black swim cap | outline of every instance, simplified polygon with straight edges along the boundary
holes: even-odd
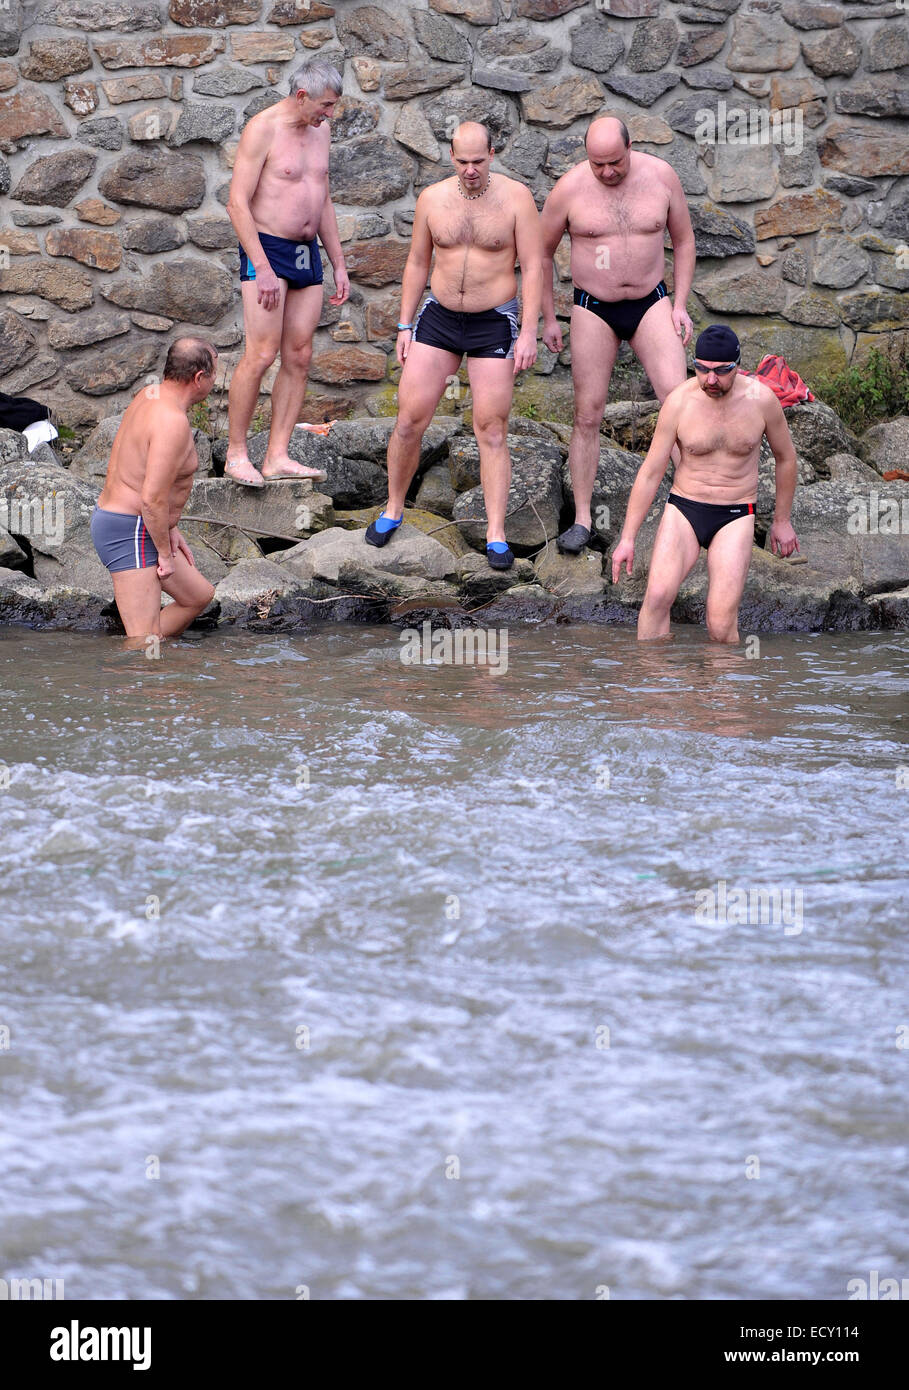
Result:
[[[703,330],[696,340],[695,351],[696,358],[702,361],[721,362],[738,362],[740,358],[740,343],[734,332],[727,325],[715,324]]]

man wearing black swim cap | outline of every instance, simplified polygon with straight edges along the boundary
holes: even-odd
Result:
[[[647,587],[638,622],[638,639],[645,640],[670,635],[670,611],[683,581],[694,567],[702,546],[707,550],[708,582],[706,621],[711,639],[727,643],[738,642],[738,612],[751,558],[761,441],[765,433],[776,460],[776,506],[770,533],[770,551],[786,558],[799,549],[789,518],[796,480],[796,453],[778,398],[762,381],[739,374],[740,344],[733,330],[718,323],[701,332],[695,345],[694,376],[671,392],[661,408],[652,443],[632,487],[621,537],[612,554],[612,579],[616,584],[623,564],[632,573],[635,537],[653,502],[676,442],[681,456],[654,544]]]

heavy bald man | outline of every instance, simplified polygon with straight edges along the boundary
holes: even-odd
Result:
[[[448,384],[455,376],[466,353],[472,401],[473,430],[479,446],[481,479],[487,515],[487,560],[493,569],[509,569],[515,559],[505,539],[505,519],[511,474],[506,435],[516,373],[534,363],[542,287],[542,247],[538,211],[528,188],[490,168],[494,152],[486,126],[466,121],[454,132],[450,152],[456,174],[424,189],[416,203],[410,252],[403,275],[401,309],[396,349],[403,370],[398,391],[398,416],[388,449],[389,496],[384,512],[367,528],[366,541],[375,546],[385,546],[402,522],[406,493],[418,465],[422,437]],[[515,259],[522,271],[523,315],[519,330]],[[430,292],[417,315],[434,256]]]
[[[557,539],[560,551],[575,554],[587,544],[592,529],[591,499],[599,456],[599,432],[614,364],[622,341],[628,341],[645,370],[660,402],[687,377],[684,349],[693,328],[686,307],[695,268],[695,240],[680,178],[666,161],[632,149],[627,127],[616,117],[600,117],[589,126],[586,139],[587,158],[556,181],[541,213],[544,240],[543,341],[553,351],[560,351],[564,342],[555,314],[552,268],[554,252],[567,228],[570,238],[574,303],[570,323],[571,358],[575,405],[569,463],[575,502],[575,523]],[[674,298],[670,298],[664,279],[664,234],[668,230],[673,250]]]

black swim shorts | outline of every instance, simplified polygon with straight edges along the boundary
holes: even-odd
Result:
[[[472,312],[456,312],[445,307],[430,294],[427,298],[415,322],[412,340],[457,354],[472,357],[513,359],[515,343],[519,334],[518,317],[518,302],[516,298],[486,311]]]

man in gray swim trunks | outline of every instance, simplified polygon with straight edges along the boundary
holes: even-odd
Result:
[[[214,385],[218,354],[212,343],[193,337],[177,338],[168,351],[161,384],[155,388],[144,387],[129,404],[114,440],[105,483],[91,520],[91,534],[100,558],[111,573],[117,605],[127,637],[173,637],[182,632],[213,598],[214,588],[196,568],[191,552],[177,525],[190,491],[199,462],[186,412],[206,397]],[[162,592],[175,600],[162,610]]]
[[[466,121],[456,129],[450,148],[456,175],[424,188],[416,203],[410,252],[403,277],[397,358],[403,369],[398,392],[398,418],[388,446],[389,497],[384,512],[367,530],[366,540],[374,546],[386,545],[401,522],[407,490],[418,466],[422,437],[448,384],[455,377],[466,352],[487,519],[487,558],[492,568],[508,569],[515,560],[504,536],[511,469],[506,437],[516,373],[532,365],[537,355],[536,335],[542,294],[542,244],[538,211],[528,188],[490,168],[494,152],[486,126]],[[519,329],[515,259],[522,271],[523,314]],[[430,294],[418,316],[416,311],[425,290],[435,252]]]

